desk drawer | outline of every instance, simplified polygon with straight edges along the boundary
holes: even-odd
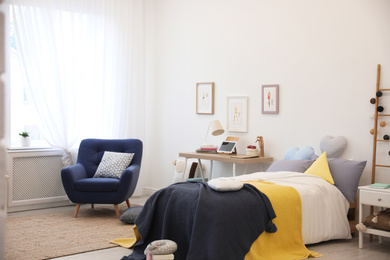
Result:
[[[378,206],[383,207],[390,207],[390,193],[386,192],[387,193],[374,191],[361,190],[360,193],[360,201],[362,204]]]

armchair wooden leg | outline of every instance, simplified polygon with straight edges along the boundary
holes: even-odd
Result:
[[[120,217],[119,209],[117,204],[114,204],[114,206],[117,218],[119,219]]]
[[[129,209],[131,206],[128,198],[126,201],[126,203]]]
[[[77,218],[77,216],[79,209],[81,205],[79,202],[76,206],[75,213],[74,214],[74,218]]]
[[[94,204],[91,204],[91,209],[94,209]]]

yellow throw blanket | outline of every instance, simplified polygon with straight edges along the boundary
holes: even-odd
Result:
[[[136,237],[137,238],[121,238],[115,239],[110,241],[110,243],[118,245],[125,248],[132,248],[141,238],[141,237],[138,232],[136,225],[134,225],[133,228],[134,233]]]
[[[248,181],[247,183],[252,185],[262,192],[267,195],[273,207],[277,217],[272,221],[278,228],[277,233],[271,233],[263,232],[253,244],[250,250],[244,260],[281,260],[305,259],[311,256],[314,257],[318,257],[322,256],[321,254],[308,250],[303,242],[302,233],[302,209],[300,195],[294,188],[288,186],[278,185],[269,182],[257,181]]]

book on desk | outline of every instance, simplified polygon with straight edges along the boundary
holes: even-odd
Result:
[[[390,188],[390,184],[382,183],[373,183],[375,184],[370,184],[369,187],[375,189],[386,189]]]
[[[199,153],[209,153],[216,154],[217,152],[217,150],[207,150],[197,149],[196,152]]]
[[[168,254],[166,255],[153,255],[152,258],[154,260],[173,260],[174,258],[174,254]]]

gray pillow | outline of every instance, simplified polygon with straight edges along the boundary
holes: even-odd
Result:
[[[327,157],[330,158],[338,158],[345,150],[347,146],[347,140],[345,137],[341,136],[335,137],[330,136],[326,136],[321,140],[320,145],[321,152],[327,151]]]
[[[125,153],[113,152],[105,151],[103,155],[102,159],[93,177],[96,178],[114,178],[119,179],[124,170],[129,166],[131,162],[134,155],[134,153]]]
[[[135,219],[136,219],[142,210],[143,208],[143,206],[133,206],[129,208],[120,216],[120,220],[125,223],[128,224],[134,224]]]
[[[361,176],[366,165],[367,161],[356,161],[340,159],[333,158],[329,158],[328,161],[329,168],[336,186],[351,203],[354,203],[355,197]]]
[[[289,171],[295,172],[299,172],[303,173],[310,167],[313,162],[312,160],[280,160],[272,163],[270,167],[267,170],[267,172]]]

